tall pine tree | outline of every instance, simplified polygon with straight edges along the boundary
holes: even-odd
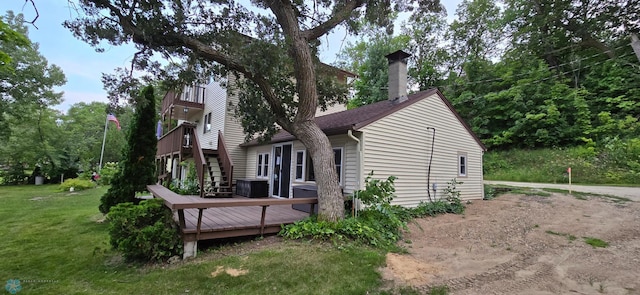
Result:
[[[157,139],[155,134],[156,120],[157,122],[155,105],[154,90],[152,86],[146,86],[135,99],[136,107],[136,111],[127,138],[127,144],[123,156],[124,160],[120,164],[120,169],[112,181],[112,186],[102,198],[99,208],[102,213],[108,213],[110,208],[120,203],[129,202],[138,203],[134,193],[146,190],[146,185],[154,183],[155,167],[155,158],[157,147]]]

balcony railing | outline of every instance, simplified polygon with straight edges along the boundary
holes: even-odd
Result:
[[[204,102],[206,89],[201,86],[188,86],[183,89],[183,92],[169,91],[164,96],[162,103],[162,112],[165,113],[173,106],[181,106],[189,108],[198,109],[204,109]]]
[[[190,123],[184,123],[169,131],[168,133],[161,137],[158,141],[157,151],[157,155],[164,155],[178,152],[183,153],[191,152],[193,148],[193,143],[195,132],[195,125]]]

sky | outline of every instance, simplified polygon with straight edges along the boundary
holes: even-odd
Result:
[[[35,2],[40,15],[34,24],[38,27],[29,26],[29,39],[39,44],[39,51],[49,62],[62,68],[67,80],[67,84],[55,90],[64,92],[63,103],[53,108],[66,112],[71,105],[81,102],[89,103],[93,101],[108,102],[107,96],[101,81],[102,73],[113,73],[115,68],[122,67],[128,67],[136,50],[132,45],[115,47],[111,46],[101,53],[96,52],[94,48],[74,37],[70,31],[62,26],[63,21],[74,19],[78,14],[69,4],[68,0],[43,0]],[[337,30],[333,34],[322,38],[323,45],[320,59],[326,63],[333,63],[338,52],[346,43],[344,30]],[[23,13],[26,20],[31,20],[37,15],[30,3],[25,4],[25,0],[2,0],[2,16],[8,10],[13,10],[16,14]],[[462,0],[440,0],[447,10],[449,22],[453,19],[453,15],[457,6]]]

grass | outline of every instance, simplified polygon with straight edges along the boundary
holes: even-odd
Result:
[[[552,195],[548,192],[546,192],[546,189],[540,190],[542,189],[533,188],[517,187],[501,185],[485,185],[485,192],[487,189],[487,187],[491,187],[492,195],[492,199],[502,194],[509,193],[516,194],[520,194],[530,196],[534,196],[549,197]]]
[[[605,194],[589,193],[573,191],[572,190],[571,195],[568,190],[561,189],[547,188],[542,189],[548,192],[556,193],[560,193],[574,196],[576,199],[583,200],[588,200],[588,197],[598,197],[602,198],[609,199],[614,202],[617,203],[631,202],[632,200],[628,198]]]
[[[483,158],[483,164],[484,180],[496,180],[526,182],[555,183],[568,183],[567,167],[572,167],[572,182],[578,184],[598,184],[615,185],[636,186],[640,185],[640,175],[636,169],[631,169],[638,163],[629,157],[623,157],[613,154],[609,151],[603,151],[599,153],[591,148],[580,146],[569,148],[554,148],[527,150],[516,149],[505,151],[488,151]],[[612,160],[614,158],[628,158],[628,166]]]
[[[549,230],[548,229],[545,233],[554,235],[566,237],[569,241],[573,241],[577,239],[576,236],[570,234],[557,232]]]
[[[600,239],[591,237],[583,237],[583,238],[587,244],[591,245],[594,248],[598,247],[605,248],[609,246],[610,245],[606,242]]]
[[[71,193],[67,192],[57,192],[57,186],[33,186],[0,187],[0,221],[4,225],[0,230],[0,280],[21,279],[22,290],[18,294],[175,294],[179,293],[198,294],[364,294],[377,290],[382,282],[376,269],[384,263],[384,253],[370,249],[352,246],[339,250],[331,246],[305,242],[293,242],[277,243],[265,250],[238,254],[228,253],[236,246],[228,246],[200,252],[198,258],[174,264],[141,265],[124,263],[118,254],[109,245],[107,232],[108,224],[96,222],[104,218],[97,210],[100,196],[106,192],[106,187]],[[223,270],[247,271],[246,275],[232,276]],[[223,271],[215,276],[211,275],[221,267]]]

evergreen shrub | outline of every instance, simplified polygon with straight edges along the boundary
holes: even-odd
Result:
[[[116,249],[122,252],[124,257],[128,261],[160,261],[182,253],[182,243],[178,226],[173,219],[172,211],[165,207],[162,199],[145,200],[136,205],[130,202],[122,203],[112,207],[107,217],[109,224],[110,243]]]

